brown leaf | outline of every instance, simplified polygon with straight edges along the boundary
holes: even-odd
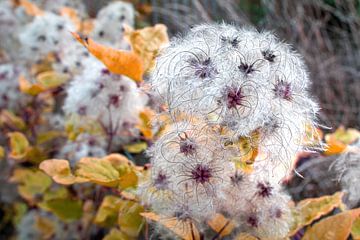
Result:
[[[212,219],[207,222],[208,224],[215,232],[220,233],[220,236],[223,237],[228,235],[231,234],[231,233],[235,227],[234,223],[230,220],[225,218],[222,214],[215,214],[215,215]]]

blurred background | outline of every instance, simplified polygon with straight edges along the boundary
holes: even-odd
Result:
[[[308,66],[313,82],[312,90],[322,109],[321,124],[333,128],[340,125],[358,128],[360,124],[360,6],[360,0],[312,0],[292,1],[270,0],[133,0],[139,11],[144,11],[149,13],[143,24],[165,23],[168,27],[170,36],[187,30],[191,25],[203,22],[216,22],[223,21],[240,25],[253,25],[259,30],[271,30],[281,39],[292,44],[294,48],[302,54]],[[95,16],[98,9],[109,2],[109,0],[85,0],[90,16]]]

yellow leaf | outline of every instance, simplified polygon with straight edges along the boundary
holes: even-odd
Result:
[[[30,147],[29,143],[27,139],[22,133],[18,132],[11,132],[13,133],[8,133],[8,136],[10,140],[10,147],[11,151],[9,155],[11,158],[18,159],[23,159],[29,151]]]
[[[94,220],[95,223],[102,226],[109,227],[113,226],[117,221],[119,209],[123,200],[120,198],[115,196],[107,195],[109,196],[105,196],[99,208]]]
[[[111,229],[110,233],[106,235],[103,239],[104,240],[131,240],[136,239],[131,237],[130,237],[126,235],[126,234],[122,232],[118,229],[116,228],[112,228],[114,229]]]
[[[337,207],[341,207],[343,203],[342,202],[343,193],[338,192],[330,196],[325,196],[317,198],[310,198],[300,201],[294,209],[293,207],[293,225],[289,234],[289,236],[294,234],[303,227],[308,225],[322,216],[330,212]]]
[[[88,180],[86,179],[80,178],[73,175],[71,172],[70,166],[68,161],[67,160],[57,159],[52,159],[48,160],[42,161],[39,167],[42,170],[48,175],[51,176],[54,181],[60,184],[68,185],[71,184],[85,182]]]
[[[148,146],[146,142],[140,142],[136,143],[127,145],[124,145],[123,148],[130,153],[140,153],[147,149]]]
[[[18,80],[19,82],[19,87],[21,92],[34,96],[38,95],[40,93],[45,91],[46,90],[41,84],[37,83],[33,84],[28,81],[23,75],[21,75]]]
[[[18,0],[14,3],[17,3],[17,5],[22,7],[24,8],[26,13],[30,16],[36,16],[43,15],[44,13],[44,11],[39,8],[34,4],[27,0]]]
[[[101,61],[112,73],[125,75],[129,77],[135,81],[140,82],[142,81],[142,76],[144,72],[144,68],[142,59],[138,55],[133,52],[126,51],[114,49],[97,43],[91,39],[87,37],[82,37],[76,33],[72,33],[75,38],[83,45],[87,48],[89,52]]]
[[[212,219],[207,222],[208,224],[215,232],[220,233],[220,237],[223,237],[228,235],[231,234],[231,233],[235,227],[234,223],[230,220],[225,218],[222,214],[215,214],[215,215]]]
[[[18,190],[19,194],[25,199],[29,201],[30,203],[34,203],[36,200],[37,196],[42,194],[51,186],[52,182],[50,178],[42,172],[40,171],[28,169],[23,169],[19,168],[15,170],[9,181],[13,182],[19,183]]]
[[[36,79],[39,84],[45,89],[49,89],[58,87],[65,83],[69,80],[69,76],[67,75],[58,73],[54,71],[46,71],[48,72],[43,72],[37,75]]]
[[[118,171],[113,167],[111,163],[103,159],[93,158],[82,158],[77,165],[78,169],[76,171],[76,176],[87,179],[91,182],[110,187],[117,187],[118,185],[120,176]]]
[[[144,222],[144,218],[139,214],[144,211],[144,208],[138,203],[133,201],[129,201],[123,200],[121,203],[119,210],[118,221],[118,226],[119,224],[121,230],[129,236],[133,237],[137,237],[139,234],[143,226]]]
[[[24,121],[13,113],[5,109],[1,111],[0,116],[0,124],[1,126],[6,125],[12,128],[21,130],[25,129],[26,126]]]
[[[162,225],[170,230],[180,237],[185,240],[200,240],[200,236],[199,232],[194,224],[190,221],[180,222],[175,218],[165,218],[158,215],[152,212],[144,212],[140,215],[146,218],[146,219],[154,221]]]
[[[140,124],[137,125],[137,127],[143,135],[146,138],[144,139],[150,140],[152,139],[154,135],[152,129],[151,122],[155,115],[155,113],[152,109],[148,108],[145,108],[144,110],[140,112],[139,116],[140,120]]]
[[[52,130],[52,131],[43,132],[38,134],[36,139],[36,143],[39,145],[40,145],[53,140],[54,139],[59,137],[63,137],[65,136],[63,132],[59,131]]]
[[[360,214],[360,209],[354,209],[344,212],[340,213],[336,215],[328,217],[316,223],[308,229],[302,239],[303,240],[346,240],[350,234],[353,222]]]
[[[124,27],[125,29],[124,36],[130,43],[133,51],[143,60],[144,66],[144,70],[145,72],[151,69],[154,65],[155,59],[158,54],[160,49],[166,45],[167,45],[169,41],[167,33],[167,27],[162,24],[157,24],[152,27],[146,27],[142,29],[134,30],[129,26],[125,25]]]
[[[0,160],[4,159],[6,152],[5,154],[5,150],[4,147],[0,146]]]

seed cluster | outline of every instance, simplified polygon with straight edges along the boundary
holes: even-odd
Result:
[[[312,129],[315,125],[317,106],[311,99],[308,92],[308,87],[310,83],[306,68],[300,56],[287,45],[279,41],[273,34],[225,24],[218,25],[201,25],[194,27],[186,34],[173,40],[170,45],[159,54],[156,66],[151,75],[150,80],[154,95],[159,99],[160,103],[167,106],[167,111],[158,113],[168,117],[169,122],[164,134],[157,140],[148,152],[152,166],[149,179],[145,179],[140,191],[143,200],[157,213],[165,217],[176,217],[181,222],[186,215],[186,221],[190,220],[201,230],[205,221],[213,217],[215,213],[221,213],[235,222],[239,231],[246,231],[256,236],[274,239],[285,237],[289,230],[291,218],[288,206],[289,196],[282,190],[281,181],[292,172],[295,156],[300,150],[304,150],[306,129]]]

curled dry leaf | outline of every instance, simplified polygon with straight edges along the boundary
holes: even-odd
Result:
[[[293,225],[289,234],[290,237],[297,232],[301,228],[308,225],[322,216],[327,214],[337,207],[341,208],[343,204],[342,202],[343,192],[338,192],[333,195],[329,196],[325,196],[317,198],[309,198],[301,201],[292,209],[294,221],[293,220]]]
[[[110,72],[117,74],[121,74],[125,75],[138,82],[142,82],[142,76],[144,72],[144,68],[142,59],[138,55],[133,52],[119,50],[109,47],[100,44],[87,37],[81,36],[77,33],[72,32],[73,36],[84,46],[88,49],[89,52],[97,58],[108,68]]]
[[[149,220],[154,221],[162,225],[170,230],[180,237],[185,240],[200,240],[200,236],[199,232],[194,224],[190,221],[180,222],[175,218],[168,218],[162,217],[152,212],[142,212],[144,213],[139,214]]]

